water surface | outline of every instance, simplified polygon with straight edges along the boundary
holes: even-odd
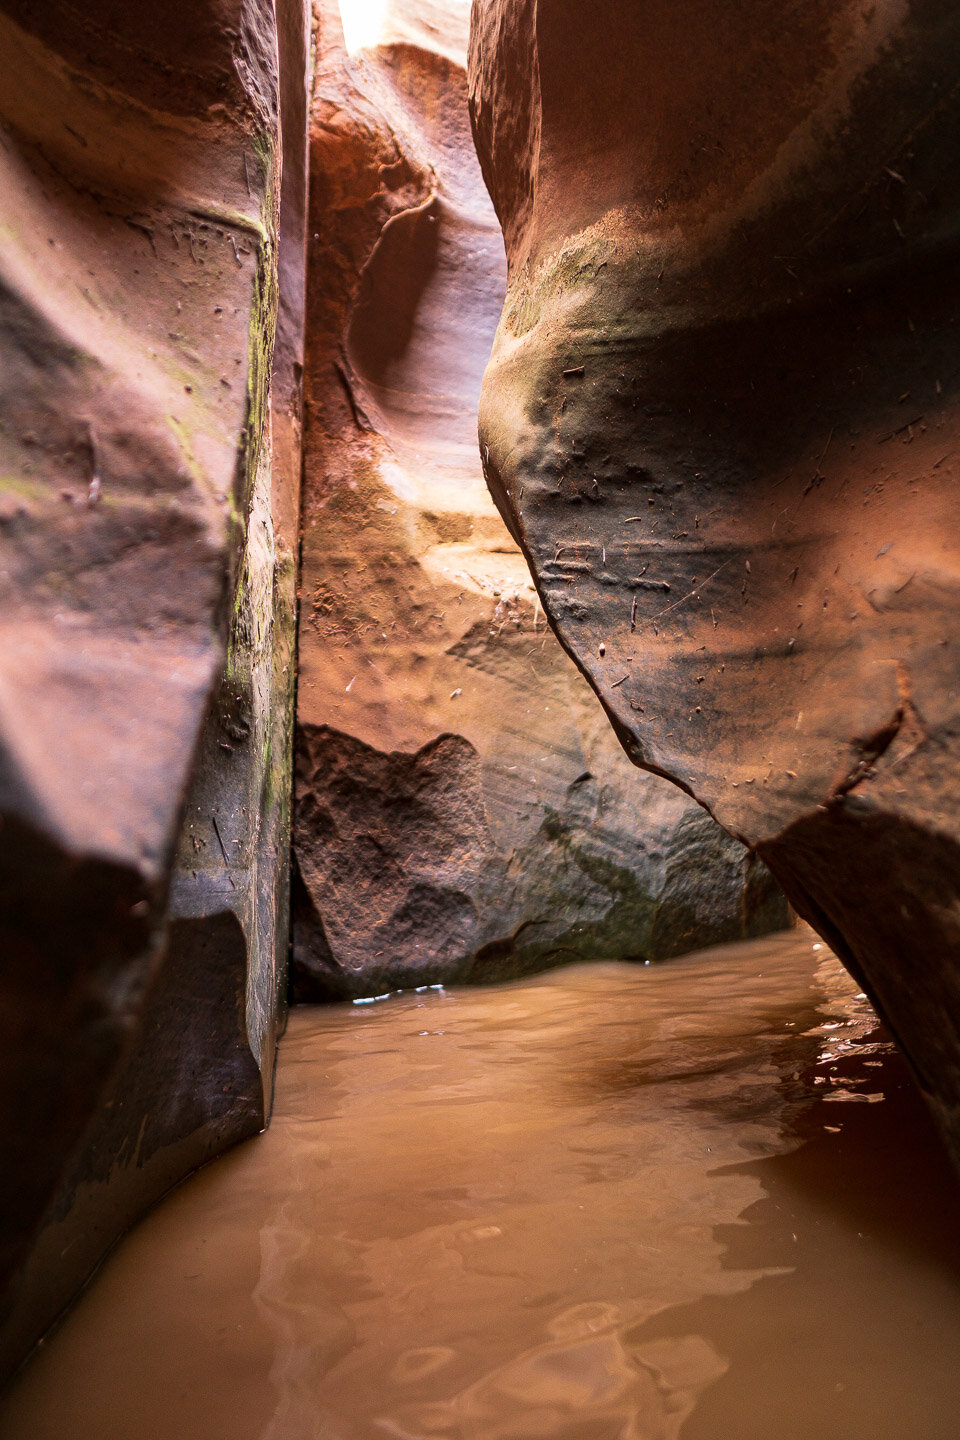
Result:
[[[960,1431],[960,1263],[956,1243],[959,1191],[906,1069],[854,983],[806,929],[653,966],[578,966],[502,988],[401,994],[376,1003],[294,1012],[282,1047],[273,1127],[186,1183],[123,1242],[58,1334],[45,1345],[0,1407],[3,1440],[578,1440],[955,1440]]]

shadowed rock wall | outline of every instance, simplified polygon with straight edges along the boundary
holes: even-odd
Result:
[[[476,451],[476,405],[507,279],[500,233],[479,172],[470,135],[464,70],[467,6],[390,5],[379,45],[350,57],[339,42],[337,6],[325,7],[312,113],[304,520],[295,830],[294,994],[303,999],[374,994],[396,986],[458,980],[494,980],[575,958],[659,958],[786,924],[785,904],[763,868],[679,791],[630,767],[594,699],[545,623],[523,556],[491,504]]]
[[[763,0],[702,6],[663,0],[474,0],[470,66],[472,115],[483,171],[506,235],[511,278],[481,406],[480,440],[488,481],[507,524],[529,560],[555,631],[597,691],[631,759],[686,789],[769,864],[796,907],[846,960],[901,1040],[955,1150],[960,1153],[960,843],[958,633],[960,437],[957,252],[960,211],[960,15],[951,0],[894,0],[868,9],[840,0],[786,7]]]
[[[0,8],[0,51],[9,77],[2,94],[0,296],[0,947],[3,953],[0,1160],[0,1366],[9,1370],[73,1294],[114,1239],[156,1196],[221,1148],[261,1128],[267,1116],[286,947],[286,873],[298,470],[307,27],[303,4],[214,0],[174,12],[166,5],[7,0]],[[287,154],[280,197],[280,92]],[[281,316],[276,359],[279,248]]]

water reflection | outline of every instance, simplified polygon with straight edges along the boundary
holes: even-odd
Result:
[[[295,1014],[282,1052],[276,1121],[267,1136],[207,1170],[131,1235],[77,1311],[8,1399],[0,1430],[10,1440],[153,1440],[370,1440],[721,1440],[810,1440],[828,1425],[846,1440],[954,1440],[959,1393],[960,1277],[955,1242],[957,1188],[902,1063],[851,980],[808,933],[794,933],[654,967],[582,966],[499,989],[395,996],[377,1005]]]

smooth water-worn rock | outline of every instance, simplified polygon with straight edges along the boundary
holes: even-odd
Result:
[[[118,1234],[160,1193],[225,1145],[262,1128],[268,1107],[284,965],[298,457],[296,375],[302,307],[306,10],[301,2],[214,0],[173,13],[165,4],[7,0],[0,8],[0,50],[10,82],[2,91],[0,313],[0,948],[3,954],[2,1135],[0,1142],[0,1368],[9,1368],[64,1305]],[[278,299],[278,243],[283,273],[280,344],[270,400]],[[289,141],[280,197],[281,107]]]
[[[414,752],[383,752],[327,727],[301,727],[296,760],[295,992],[302,998],[338,998],[445,980],[487,982],[574,959],[662,959],[688,951],[700,941],[776,930],[785,924],[784,903],[765,870],[696,808],[661,785],[624,790],[619,757],[599,724],[579,752],[547,755],[551,767],[539,776],[531,764],[526,813],[510,813],[510,791],[493,821],[486,807],[500,797],[479,752],[462,734],[443,734]],[[586,752],[593,767],[562,787]],[[639,792],[643,802],[639,811],[630,800]]]
[[[546,625],[524,559],[489,499],[476,450],[476,405],[506,281],[502,239],[479,172],[469,129],[464,61],[467,7],[393,6],[375,35],[347,24],[346,38],[384,41],[350,56],[338,42],[336,7],[322,11],[313,114],[303,562],[298,707],[294,986],[299,998],[373,994],[396,986],[455,978],[492,979],[577,957],[659,957],[784,925],[785,904],[765,872],[690,800],[628,765],[588,688]]]
[[[535,572],[543,602],[564,645],[593,684],[631,758],[681,785],[768,863],[797,909],[827,937],[888,1018],[960,1155],[960,792],[957,787],[960,422],[957,339],[960,124],[960,14],[951,0],[904,0],[867,8],[845,1],[782,8],[762,0],[697,7],[660,1],[474,0],[470,76],[473,117],[482,166],[506,235],[511,280],[481,406],[481,450],[497,504]]]

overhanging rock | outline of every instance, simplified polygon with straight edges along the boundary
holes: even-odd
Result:
[[[594,686],[631,758],[683,787],[766,860],[795,906],[847,961],[901,1041],[955,1151],[960,1156],[960,647],[958,643],[960,424],[956,261],[960,223],[960,15],[951,0],[909,5],[719,3],[691,10],[665,0],[474,0],[470,67],[472,115],[483,171],[506,236],[511,279],[481,405],[481,451],[497,505],[529,560],[558,636]]]

